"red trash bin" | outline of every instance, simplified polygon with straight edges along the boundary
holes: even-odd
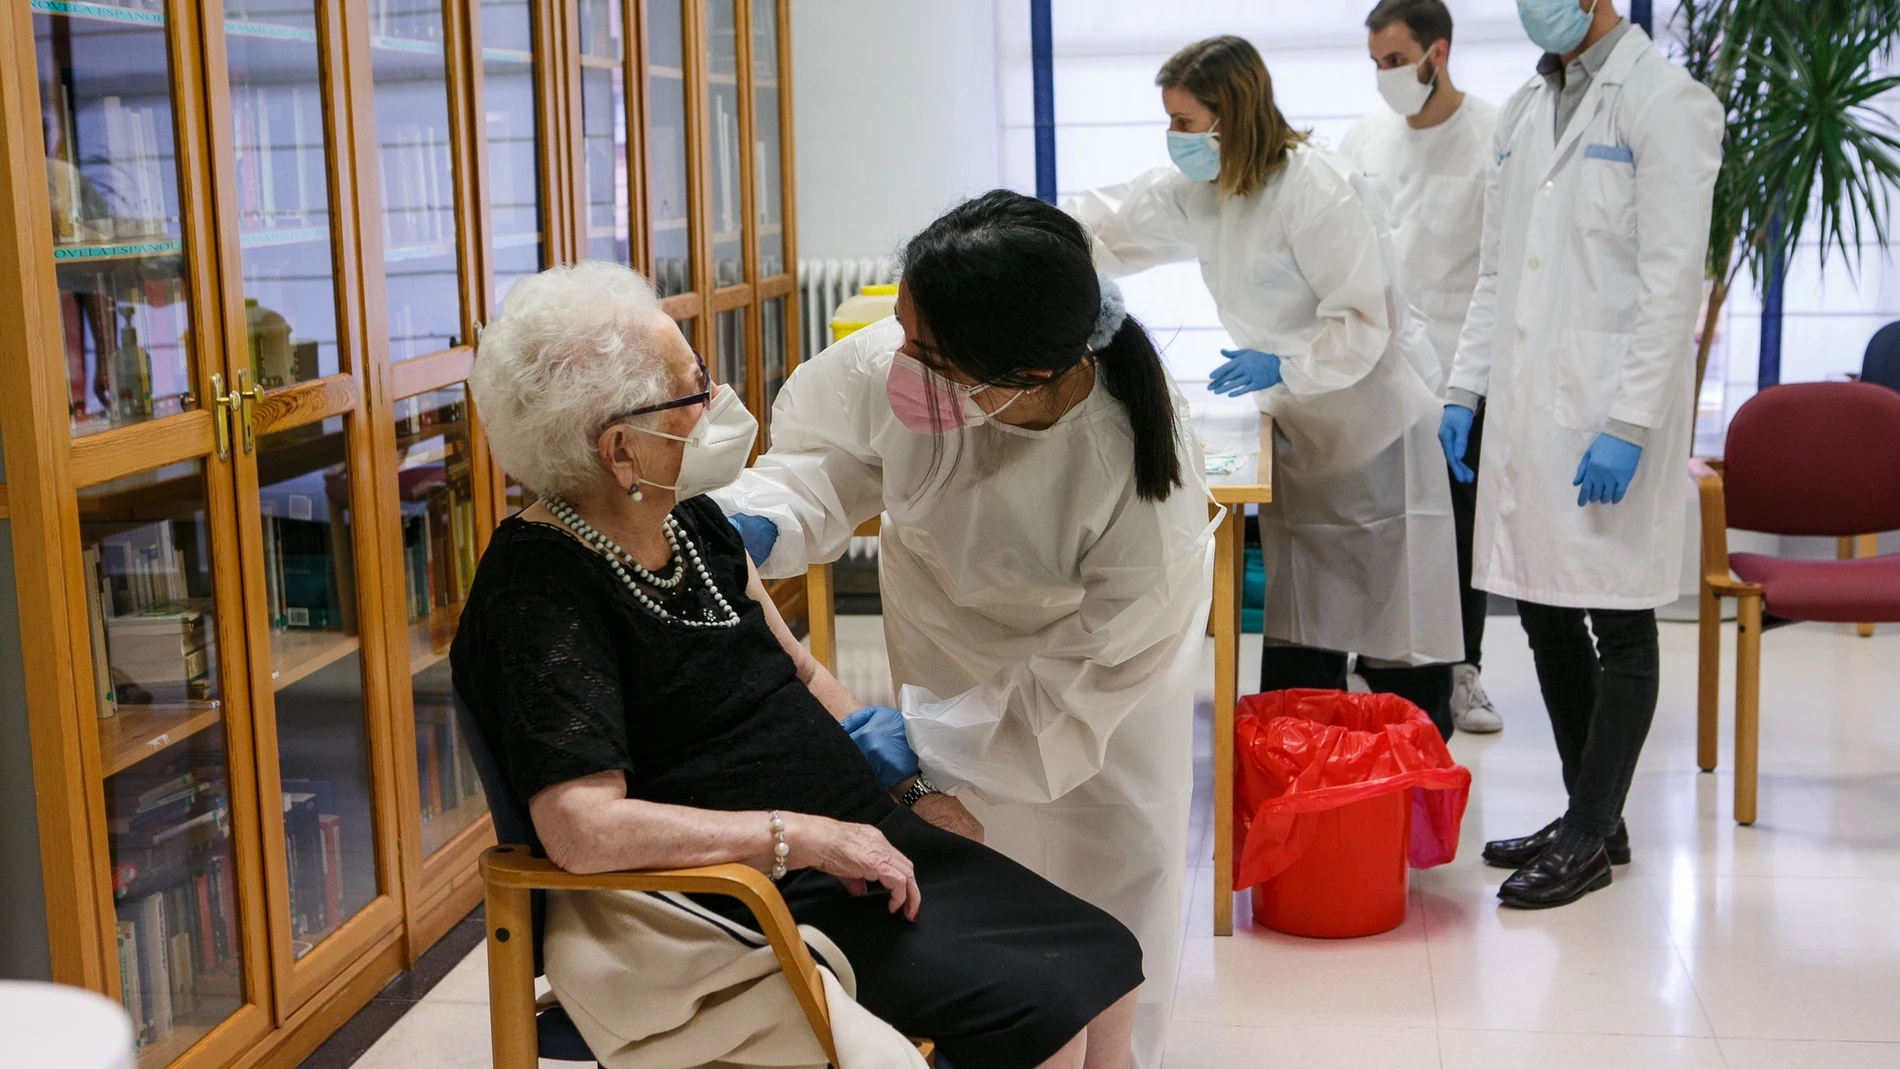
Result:
[[[1453,860],[1470,783],[1469,771],[1457,765],[1424,711],[1396,696],[1293,689],[1243,698],[1236,720],[1235,819],[1235,891],[1252,887],[1256,922],[1287,934],[1331,938],[1371,935],[1394,928],[1404,920],[1409,867],[1427,868]]]

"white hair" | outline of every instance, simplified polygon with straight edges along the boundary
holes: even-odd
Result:
[[[568,494],[593,482],[601,474],[597,438],[608,420],[629,410],[665,401],[675,386],[651,322],[662,310],[650,283],[629,268],[609,262],[587,261],[551,268],[518,281],[507,293],[502,314],[483,331],[468,383],[493,455],[505,471],[537,494]]]

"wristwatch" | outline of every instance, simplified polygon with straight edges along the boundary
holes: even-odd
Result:
[[[939,789],[929,782],[920,772],[912,784],[897,800],[907,808],[912,807],[923,798],[930,795],[941,793]]]

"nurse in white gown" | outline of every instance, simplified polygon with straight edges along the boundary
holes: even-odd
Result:
[[[858,524],[883,514],[879,562],[885,632],[901,709],[853,734],[868,751],[908,744],[926,781],[959,797],[984,825],[986,843],[1123,921],[1142,942],[1145,978],[1136,1015],[1134,1065],[1159,1069],[1179,947],[1191,775],[1192,699],[1211,582],[1209,502],[1185,408],[1144,331],[1122,312],[1118,290],[1097,278],[1085,229],[1050,205],[1000,190],[952,209],[908,245],[897,316],[855,333],[796,370],[775,402],[771,448],[718,502],[755,535],[763,517],[777,533],[760,572],[782,578],[841,556]]]
[[[1462,655],[1453,518],[1437,430],[1441,410],[1434,384],[1439,368],[1424,328],[1390,278],[1382,211],[1357,188],[1363,177],[1289,128],[1274,101],[1269,73],[1254,46],[1236,36],[1190,44],[1164,65],[1157,80],[1171,118],[1170,151],[1178,166],[1150,171],[1125,184],[1086,193],[1064,206],[1095,233],[1099,269],[1116,276],[1171,262],[1197,261],[1226,331],[1240,347],[1213,376],[1215,392],[1250,393],[1275,422],[1274,501],[1260,510],[1266,577],[1262,690],[1296,687],[1346,688],[1347,654],[1359,654],[1358,673],[1377,691],[1396,693],[1423,707],[1446,734],[1450,732],[1451,665]]]

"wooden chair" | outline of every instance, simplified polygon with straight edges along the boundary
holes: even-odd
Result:
[[[1725,461],[1692,460],[1689,471],[1699,486],[1702,525],[1698,699],[1698,765],[1709,772],[1717,765],[1721,598],[1738,600],[1734,811],[1738,824],[1752,824],[1757,817],[1760,645],[1763,627],[1799,621],[1849,623],[1900,622],[1900,554],[1831,561],[1799,560],[1727,551],[1728,528],[1778,535],[1856,538],[1865,532],[1900,528],[1900,393],[1861,383],[1812,383],[1774,387],[1755,396],[1740,408],[1728,432]]]
[[[831,672],[836,673],[835,587],[833,583],[832,564],[814,564],[809,567],[806,576],[806,616],[810,650],[814,658]],[[876,537],[881,529],[881,517],[874,517],[857,527],[854,537]]]
[[[513,800],[473,717],[457,694],[454,698],[455,711],[478,772],[501,844],[486,850],[479,862],[485,886],[485,913],[489,976],[492,1056],[495,1069],[535,1069],[539,1058],[595,1062],[573,1021],[558,1004],[538,1010],[534,980],[543,973],[542,948],[546,890],[611,890],[717,894],[735,898],[745,905],[768,940],[821,1047],[833,1066],[837,1060],[823,980],[777,888],[759,871],[737,864],[662,871],[573,874],[541,857],[528,812]],[[927,1040],[915,1042],[926,1062],[934,1064],[934,1044]]]

